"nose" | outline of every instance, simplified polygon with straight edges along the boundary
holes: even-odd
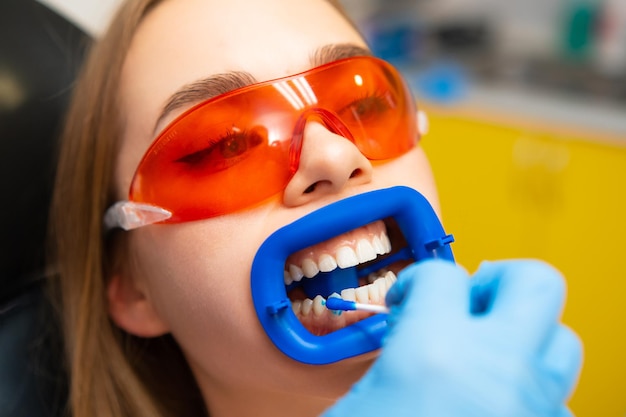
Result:
[[[359,150],[353,142],[345,137],[333,132],[331,128],[317,120],[310,120],[305,124],[298,169],[284,190],[283,203],[289,207],[295,207],[325,196],[343,191],[346,187],[365,184],[371,181],[373,169],[371,163]]]

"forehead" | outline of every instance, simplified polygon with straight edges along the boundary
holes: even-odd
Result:
[[[134,169],[153,138],[155,124],[168,98],[183,86],[211,75],[232,71],[246,71],[259,81],[276,78],[310,69],[310,56],[322,45],[349,43],[365,46],[361,36],[327,0],[165,0],[147,15],[135,34],[123,68],[120,89],[121,103],[125,129],[116,175],[118,187],[127,190]]]
[[[347,21],[326,0],[267,0],[251,2],[247,0],[168,0],[161,4],[147,16],[135,36],[123,68],[121,91],[126,114],[135,116],[138,108],[144,109],[143,116],[154,117],[172,94],[181,87],[209,75],[231,71],[247,71],[259,81],[280,77],[308,69],[310,55],[321,45],[349,42],[359,44],[363,43],[359,36]]]

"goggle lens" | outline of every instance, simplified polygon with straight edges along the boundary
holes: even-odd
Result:
[[[208,218],[232,212],[255,205],[282,191],[297,170],[305,125],[312,120],[322,123],[330,130],[352,141],[369,160],[384,160],[400,156],[415,146],[419,138],[416,121],[416,109],[410,92],[399,74],[390,64],[372,57],[356,57],[338,61],[295,75],[242,88],[200,103],[180,116],[163,131],[147,151],[139,165],[132,182],[129,197],[131,202],[157,206],[173,214],[162,222],[171,223]]]

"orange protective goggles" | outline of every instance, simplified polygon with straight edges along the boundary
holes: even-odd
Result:
[[[255,205],[282,191],[298,169],[305,125],[312,120],[322,123],[327,129],[350,140],[368,160],[378,161],[398,157],[413,148],[419,139],[415,105],[409,89],[396,69],[387,62],[371,57],[354,57],[333,62],[296,75],[247,86],[210,99],[191,108],[166,127],[149,148],[139,164],[131,184],[128,201],[118,202],[106,212],[105,223],[107,228],[121,227],[127,230],[153,223],[176,223],[208,218],[234,212]]]

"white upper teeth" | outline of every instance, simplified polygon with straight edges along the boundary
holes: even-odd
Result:
[[[322,272],[329,272],[337,268],[338,265],[336,261],[332,256],[327,254],[323,254],[319,259],[318,262],[319,270]]]
[[[377,255],[373,246],[370,242],[364,239],[358,241],[356,250],[357,256],[361,262],[369,261],[375,259]]]
[[[310,256],[302,260],[301,265],[289,264],[284,274],[285,280],[285,285],[289,285],[294,281],[299,281],[304,277],[312,278],[320,272],[330,272],[337,268],[348,268],[374,259],[378,256],[391,252],[391,244],[387,234],[384,232],[378,236],[374,236],[369,239],[363,238],[358,240],[355,249],[349,246],[342,246],[337,249],[334,255],[325,253],[315,260]]]
[[[319,273],[319,267],[312,259],[308,258],[303,260],[302,266],[302,270],[305,276],[309,278],[313,277]]]
[[[346,268],[354,266],[359,264],[359,260],[355,251],[351,248],[347,246],[339,248],[336,254],[337,259],[337,263],[340,268]]]

